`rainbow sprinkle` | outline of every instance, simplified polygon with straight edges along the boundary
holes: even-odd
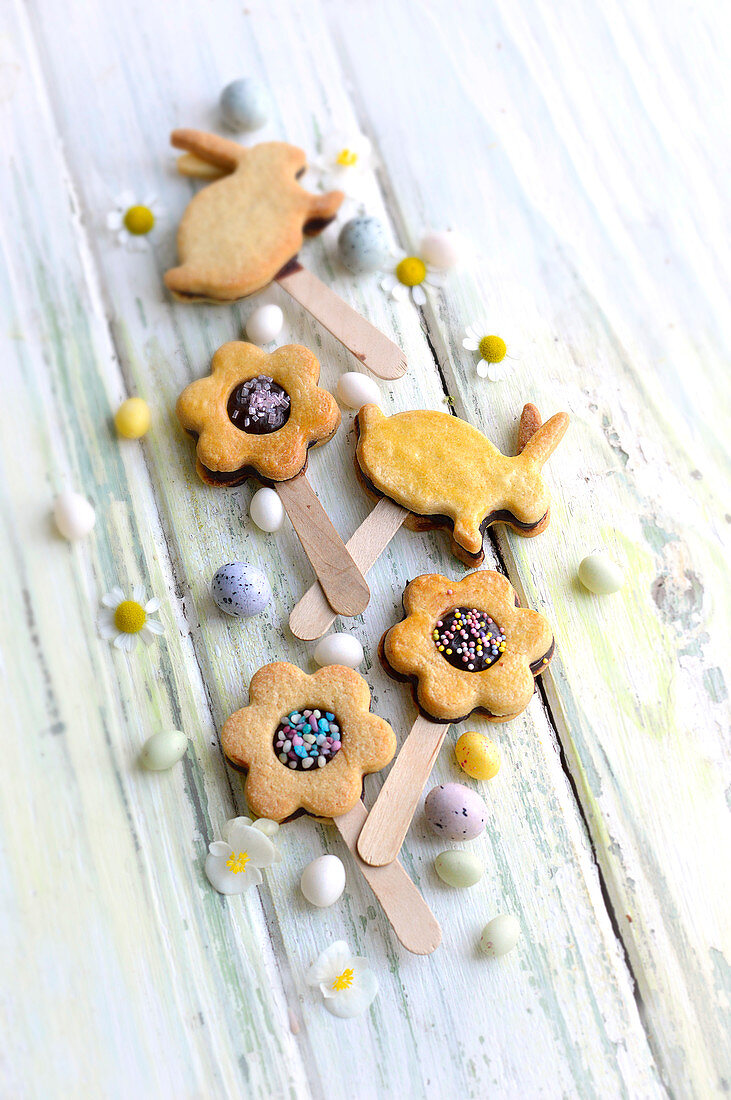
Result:
[[[333,759],[341,747],[341,733],[335,714],[314,709],[306,709],[301,712],[293,711],[283,716],[274,737],[274,750],[280,762],[294,770],[306,770],[323,767]]]
[[[492,666],[506,649],[505,635],[500,627],[487,613],[476,608],[459,607],[451,611],[436,622],[432,635],[436,648],[452,666],[462,671],[481,672]]]

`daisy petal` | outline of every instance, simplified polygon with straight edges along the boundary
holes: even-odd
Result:
[[[98,622],[98,631],[103,640],[110,641],[115,638],[118,632],[116,627],[113,622],[111,623],[103,621]]]
[[[390,293],[392,298],[399,302],[407,301],[410,292],[410,288],[402,284],[397,281],[392,287]]]
[[[411,290],[412,299],[417,306],[422,306],[426,303],[427,299],[425,292],[422,285],[415,285]]]
[[[146,621],[145,628],[153,634],[159,636],[164,634],[164,626],[158,619],[151,618]]]
[[[133,589],[133,598],[138,604],[144,605],[145,597],[145,591],[144,586],[140,585],[135,585]]]
[[[393,274],[387,274],[381,281],[380,285],[382,290],[389,294],[393,290],[394,286],[398,285],[398,281]]]
[[[489,365],[486,360],[480,359],[476,366],[476,372],[480,378],[484,378],[488,377],[489,369]]]
[[[144,605],[144,609],[147,614],[152,614],[160,609],[162,601],[158,598],[152,598]]]
[[[470,351],[474,352],[478,350],[479,345],[479,341],[472,337],[467,338],[463,339],[462,344],[463,348]]]
[[[506,373],[500,364],[489,364],[487,370],[487,376],[490,381],[495,382],[502,380]]]
[[[103,605],[108,608],[116,609],[116,607],[124,598],[124,593],[122,589],[117,586],[104,596],[101,601]]]
[[[117,204],[121,209],[122,213],[126,212],[127,209],[135,204],[135,196],[132,191],[126,190],[120,194],[117,200]]]
[[[108,214],[106,218],[106,227],[111,231],[119,231],[122,227],[123,221],[121,213],[117,211],[115,211]]]

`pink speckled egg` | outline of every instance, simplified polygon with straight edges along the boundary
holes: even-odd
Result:
[[[487,808],[479,794],[464,785],[456,783],[449,783],[432,788],[425,801],[424,810],[427,823],[434,834],[451,841],[461,841],[472,840],[483,832],[487,818]]]

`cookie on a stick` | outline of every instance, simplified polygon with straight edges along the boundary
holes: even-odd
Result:
[[[297,182],[306,169],[305,153],[297,147],[277,141],[246,147],[217,135],[190,129],[178,129],[171,134],[171,145],[186,152],[177,161],[180,172],[209,182],[190,202],[181,220],[178,232],[179,265],[165,273],[164,282],[174,296],[181,301],[227,303],[249,296],[276,281],[374,374],[389,381],[403,376],[407,362],[401,349],[348,305],[299,262],[298,255],[305,237],[316,236],[333,220],[345,196],[339,191],[312,195]]]

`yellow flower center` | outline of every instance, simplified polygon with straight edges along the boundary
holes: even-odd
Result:
[[[489,363],[500,363],[504,358],[507,351],[506,345],[503,339],[495,335],[487,335],[480,340],[479,347],[479,351],[482,358]]]
[[[358,158],[358,154],[345,146],[336,156],[336,162],[339,166],[346,167],[353,167],[357,162]]]
[[[419,257],[409,256],[401,260],[396,268],[395,274],[400,283],[406,286],[411,287],[421,284],[424,280],[426,276],[426,265]]]
[[[151,231],[155,223],[154,215],[150,209],[142,205],[136,205],[129,208],[124,215],[124,225],[129,232],[134,235],[145,235]]]
[[[250,857],[246,851],[237,853],[232,853],[227,862],[227,867],[235,874],[243,872],[245,873],[247,869],[247,865],[250,861]]]
[[[119,631],[129,634],[135,634],[142,630],[146,622],[147,615],[144,609],[138,602],[131,600],[123,600],[117,607],[114,614],[114,624]]]
[[[354,978],[354,973],[352,968],[347,968],[339,975],[335,979],[332,985],[332,989],[336,991],[342,991],[349,988],[353,984]]]

